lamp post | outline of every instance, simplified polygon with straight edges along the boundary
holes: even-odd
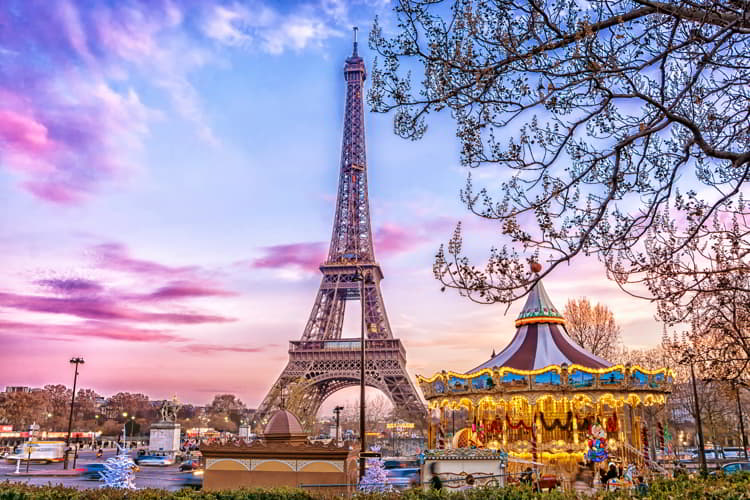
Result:
[[[340,412],[345,408],[342,406],[336,406],[333,410],[334,413],[336,418],[336,442],[337,446],[340,441],[340,431],[339,433],[340,425]]]
[[[735,392],[738,411],[738,415],[740,427],[741,439],[742,447],[745,460],[748,460],[747,443],[747,439],[745,434],[744,423],[744,419],[743,412],[741,404],[739,390],[741,385],[742,384],[734,380],[732,384],[734,386]]]
[[[704,477],[707,476],[707,466],[706,462],[704,442],[700,409],[696,385],[694,369],[693,356],[692,354],[687,354],[682,358],[689,362],[695,409],[695,414],[698,434],[699,442],[699,448],[701,467],[701,473]]]
[[[75,399],[77,379],[78,373],[78,368],[79,364],[84,364],[84,359],[81,357],[75,357],[70,360],[70,363],[75,365],[74,381],[72,393],[72,398],[70,410],[67,434],[66,443],[65,455],[64,460],[64,469],[68,469],[68,459],[72,426]]]
[[[123,447],[126,451],[127,444],[126,441],[127,437],[126,430],[127,419],[128,413],[123,411],[122,415],[124,419],[123,430]],[[118,449],[118,453],[119,455],[119,451]],[[127,455],[127,450],[126,453]]]
[[[365,418],[365,308],[365,276],[361,267],[357,267],[356,273],[353,279],[355,281],[360,281],[361,322],[360,351],[360,444],[359,475],[360,479],[364,477],[365,471],[365,458],[363,455],[366,451]]]

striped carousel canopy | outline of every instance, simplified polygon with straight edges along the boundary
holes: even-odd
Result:
[[[515,322],[516,333],[509,345],[490,359],[467,373],[472,373],[482,369],[507,367],[519,370],[536,370],[551,365],[574,364],[596,369],[609,367],[613,364],[587,351],[570,338],[565,328],[565,320],[552,303],[540,280],[529,294],[525,305]]]

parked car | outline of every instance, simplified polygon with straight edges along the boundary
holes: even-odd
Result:
[[[420,468],[398,468],[394,469],[386,469],[386,483],[397,489],[405,489],[419,484],[420,480]]]
[[[144,455],[134,458],[135,463],[141,466],[167,466],[171,465],[175,463],[174,459],[168,456],[162,455]]]
[[[739,472],[750,472],[750,462],[731,462],[733,463],[724,464],[721,469],[717,471],[713,471],[708,474],[711,476],[716,476],[717,472],[721,472],[724,474],[731,474]]]
[[[189,459],[184,461],[180,464],[179,469],[182,472],[187,471],[191,471],[199,469],[201,467],[199,459]]]
[[[722,471],[726,474],[730,474],[742,471],[750,472],[750,462],[734,462],[732,463],[726,464],[722,467]]]

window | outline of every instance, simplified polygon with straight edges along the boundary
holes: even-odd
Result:
[[[648,376],[644,373],[637,369],[632,372],[631,379],[631,383],[635,385],[646,385],[648,381]]]
[[[616,385],[621,383],[624,379],[624,375],[621,370],[615,370],[610,372],[602,374],[599,377],[600,383],[603,385]]]
[[[561,378],[559,374],[555,370],[551,370],[534,376],[534,384],[541,385],[539,384],[560,385],[561,383]]]
[[[472,387],[478,390],[487,389],[491,389],[495,386],[491,376],[486,373],[472,379]]]
[[[502,378],[502,384],[521,385],[526,385],[528,382],[528,377],[509,372],[505,372]]]
[[[449,383],[449,387],[451,391],[456,392],[460,392],[464,391],[468,389],[468,381],[464,378],[459,378],[454,376],[450,379]]]
[[[594,382],[594,375],[577,369],[575,369],[569,374],[568,381],[569,385],[579,388],[584,387],[589,387],[593,386]]]

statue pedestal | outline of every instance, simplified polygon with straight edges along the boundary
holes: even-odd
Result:
[[[159,452],[167,454],[173,458],[180,452],[180,424],[173,422],[159,422],[151,425],[148,452]]]
[[[252,431],[251,432],[251,427],[247,424],[241,424],[239,427],[238,431],[240,439],[241,438],[245,438],[245,439],[249,438]]]

